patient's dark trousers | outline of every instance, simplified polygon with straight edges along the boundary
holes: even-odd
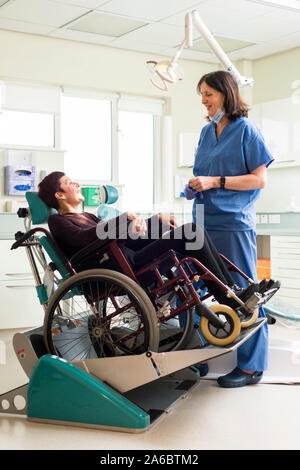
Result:
[[[234,281],[206,231],[203,226],[192,223],[185,224],[173,230],[161,224],[160,224],[158,236],[161,237],[152,240],[151,219],[147,219],[148,231],[145,237],[134,240],[129,239],[126,243],[126,247],[134,251],[130,260],[133,268],[139,268],[150,262],[154,259],[164,254],[169,250],[173,250],[182,258],[187,256],[196,258],[199,261],[222,282],[230,287],[234,285]],[[221,287],[213,281],[205,281],[205,285],[207,286],[209,291],[216,299],[220,303],[230,304],[229,300]]]

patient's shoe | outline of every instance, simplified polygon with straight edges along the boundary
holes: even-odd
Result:
[[[200,377],[203,377],[207,375],[209,371],[209,368],[207,363],[199,363],[192,366],[198,370]]]
[[[245,288],[243,288],[239,286],[235,285],[231,287],[231,290],[244,302],[245,302],[256,292],[258,292],[259,286],[259,284],[255,283],[254,283]]]
[[[259,284],[258,291],[261,294],[263,294],[265,290],[266,290],[269,283],[269,280],[268,279],[264,279],[262,280],[261,280]]]
[[[258,383],[262,379],[263,373],[262,371],[256,371],[252,373],[247,373],[241,370],[240,368],[236,367],[233,371],[226,375],[222,376],[217,379],[217,383],[222,387],[229,388],[235,388]]]
[[[275,281],[277,280],[270,279],[267,284],[266,289],[265,287],[265,291],[270,291],[268,290],[274,289],[278,290],[279,289],[281,285],[280,281]]]

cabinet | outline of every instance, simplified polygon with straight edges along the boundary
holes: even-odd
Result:
[[[1,261],[0,272],[0,296],[1,302],[0,325],[0,329],[27,328],[43,325],[44,312],[43,308],[40,304],[36,293],[35,284],[27,257],[25,248],[19,248],[16,250],[10,250],[14,240],[0,240],[0,257]]]
[[[281,287],[276,296],[295,306],[300,307],[300,235],[298,236],[271,236],[271,275],[273,279],[277,279],[281,281]]]

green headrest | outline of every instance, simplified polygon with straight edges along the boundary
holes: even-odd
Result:
[[[55,209],[49,208],[39,197],[37,192],[27,191],[25,195],[29,206],[33,224],[38,224],[47,223],[48,219],[49,216],[58,212]]]

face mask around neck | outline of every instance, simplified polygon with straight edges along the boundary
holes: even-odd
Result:
[[[209,115],[209,119],[216,124],[218,124],[221,120],[225,113],[224,112],[220,107],[217,112],[211,117]]]

